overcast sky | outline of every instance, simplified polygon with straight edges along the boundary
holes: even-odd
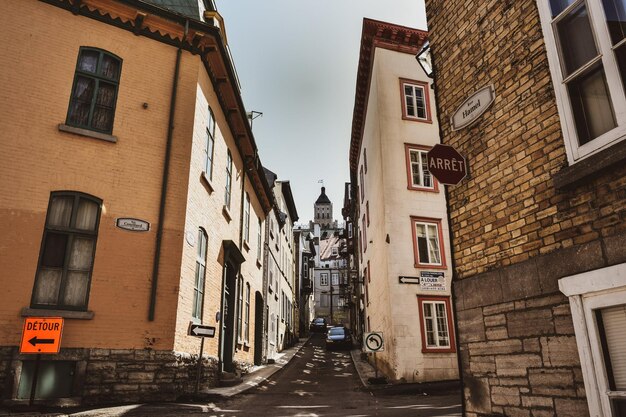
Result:
[[[216,0],[219,12],[224,18],[227,38],[242,87],[242,95],[246,110],[262,112],[263,116],[253,121],[253,131],[263,165],[277,174],[279,179],[290,181],[299,216],[298,224],[307,222],[313,218],[313,204],[319,195],[321,184],[317,182],[323,179],[327,194],[333,203],[334,218],[341,221],[344,184],[349,181],[348,154],[362,23],[364,17],[420,29],[427,29],[423,0],[320,0],[313,2],[297,0]]]

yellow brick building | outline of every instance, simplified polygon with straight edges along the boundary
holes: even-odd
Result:
[[[200,389],[217,384],[221,374],[249,367],[262,343],[255,339],[255,326],[263,326],[262,265],[263,221],[275,202],[264,175],[239,91],[238,81],[228,49],[223,21],[211,2],[184,1],[168,2],[122,0],[29,0],[0,3],[4,59],[0,63],[2,99],[0,121],[3,128],[0,157],[0,280],[3,292],[0,310],[0,389],[3,401],[28,401],[35,356],[18,353],[24,317],[63,317],[65,321],[60,353],[42,356],[37,399],[66,403],[85,403],[172,399],[195,390],[196,365],[202,339],[187,334],[191,322],[216,327],[215,337],[205,339]]]
[[[453,284],[458,324],[466,416],[617,416],[626,414],[626,344],[623,336],[626,330],[626,101],[624,90],[623,34],[615,28],[624,26],[624,15],[613,1],[546,1],[542,0],[488,1],[426,0],[430,39],[443,143],[453,146],[467,158],[470,176],[448,190],[455,267]],[[481,88],[490,86],[495,90],[495,100],[488,108],[483,100],[484,113],[467,126],[454,128],[449,120],[466,109],[467,99]]]

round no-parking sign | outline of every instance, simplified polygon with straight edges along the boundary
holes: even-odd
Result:
[[[364,352],[379,352],[384,350],[383,332],[371,332],[364,334]]]

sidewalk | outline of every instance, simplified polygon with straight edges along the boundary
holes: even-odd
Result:
[[[201,392],[196,400],[214,400],[225,399],[248,390],[260,384],[265,381],[275,373],[284,367],[302,348],[309,339],[305,337],[294,346],[283,351],[277,354],[276,362],[272,364],[256,366],[247,374],[242,376],[243,382],[235,386],[229,387],[220,387],[207,390]],[[69,409],[65,412],[27,411],[11,411],[0,406],[0,417],[10,416],[15,417],[68,417],[68,413],[75,413],[82,409],[81,407]],[[129,404],[121,406],[115,404],[109,407],[122,408],[127,408],[131,410],[137,406],[137,404]],[[103,410],[108,407],[101,406]]]
[[[354,349],[350,352],[354,364],[362,384],[364,388],[374,392],[378,395],[440,395],[456,393],[460,392],[460,384],[459,380],[416,383],[384,383],[371,384],[370,381],[376,378],[376,370],[369,362],[361,358],[361,349]],[[385,377],[382,373],[378,372],[378,377]]]
[[[229,387],[218,387],[203,391],[200,396],[207,396],[210,398],[228,398],[248,390],[259,385],[285,366],[302,348],[309,338],[305,338],[300,341],[294,346],[284,350],[278,354],[274,364],[255,366],[252,371],[242,376],[243,382],[237,385]]]

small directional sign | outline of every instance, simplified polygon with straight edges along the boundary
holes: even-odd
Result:
[[[62,317],[30,317],[25,319],[20,347],[20,353],[35,354],[55,354],[59,353],[64,320]]]
[[[192,336],[201,337],[208,337],[213,338],[215,335],[216,328],[211,326],[190,323],[189,330],[188,334]]]
[[[377,352],[384,351],[384,347],[383,334],[382,332],[372,332],[368,333],[364,333],[364,352],[372,352],[376,353]]]
[[[419,277],[399,276],[399,283],[404,284],[420,284],[420,279]]]

